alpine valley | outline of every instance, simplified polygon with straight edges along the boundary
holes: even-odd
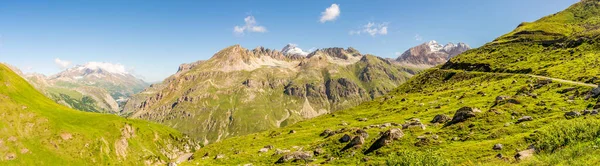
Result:
[[[598,165],[600,161],[600,76],[600,0],[581,0],[562,11],[541,18],[532,22],[523,22],[511,31],[473,49],[465,43],[450,43],[443,45],[435,41],[426,42],[400,53],[394,58],[384,58],[362,52],[353,48],[323,48],[306,51],[290,43],[280,50],[261,47],[249,49],[236,44],[222,49],[207,59],[180,65],[177,72],[158,83],[148,84],[118,64],[91,62],[69,68],[50,76],[22,72],[7,64],[0,64],[0,165],[326,165],[400,165],[404,166],[495,165]],[[277,24],[257,22],[254,16],[247,16],[242,24],[232,27],[236,36],[257,39],[271,35],[258,36],[254,34],[279,31]],[[320,28],[340,26],[349,22],[343,20],[352,6],[333,4],[321,13]],[[369,23],[349,32],[350,36],[377,37],[398,31],[389,23]],[[166,24],[146,29],[125,14],[121,19],[135,23],[136,34],[159,29]],[[126,26],[110,26],[110,19],[99,19],[106,30],[115,30]],[[189,10],[168,10],[173,23],[181,23],[184,18],[175,18],[176,13]],[[158,38],[173,39],[170,33],[164,32]],[[152,19],[162,16],[160,11],[153,11]],[[3,38],[2,48],[14,48],[9,41],[5,47]],[[74,20],[85,17],[82,11],[81,16],[68,18]],[[142,19],[144,10],[135,10]],[[26,10],[24,17],[35,12]],[[256,16],[270,14],[264,11]],[[169,30],[186,31],[182,28]]]
[[[402,65],[414,62],[409,60],[396,61],[362,53],[352,48],[326,48],[307,53],[291,44],[284,47],[282,52],[261,47],[249,50],[237,45],[231,46],[220,51],[207,60],[181,65],[177,73],[159,84],[155,84],[133,97],[125,107],[124,112],[132,118],[144,119],[161,123],[179,130],[207,144],[227,138],[285,126],[301,121],[355,106],[363,102],[382,96],[424,69],[420,64],[425,63],[431,65],[446,62],[438,59],[442,54],[448,56],[444,50],[451,50],[454,55],[469,48],[463,44],[456,45],[450,44],[442,49],[436,47],[442,47],[433,41],[422,45],[421,52],[408,52],[404,55],[424,60],[435,59],[434,61],[418,61],[413,65]]]

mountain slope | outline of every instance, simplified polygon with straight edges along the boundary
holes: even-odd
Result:
[[[515,33],[510,33],[495,41],[457,56],[441,68],[430,69],[419,74],[386,95],[352,108],[307,120],[285,127],[225,140],[207,146],[197,152],[196,156],[208,156],[204,158],[197,158],[189,164],[207,165],[262,164],[303,164],[362,165],[528,165],[596,165],[600,162],[598,146],[599,129],[600,89],[581,82],[563,81],[559,78],[578,81],[571,75],[545,74],[556,78],[550,79],[529,74],[519,74],[518,66],[507,63],[507,59],[522,58],[524,53],[533,54],[532,50],[546,47],[531,38],[528,33],[522,33],[523,41],[503,40]],[[574,48],[549,46],[546,57],[563,56],[557,59],[544,59],[537,63],[532,59],[527,60],[528,73],[544,73],[548,68],[547,64],[551,60],[553,64],[570,64],[571,60],[581,58],[576,50],[571,56],[562,54]],[[556,20],[551,24],[571,26],[579,23],[566,20],[564,13],[576,13],[577,19],[585,18],[585,13],[600,11],[600,3],[596,0],[584,0],[572,6],[563,12],[543,18],[539,21]],[[589,53],[591,57],[598,58],[591,47],[587,50],[577,47],[580,51]],[[492,49],[512,51],[494,54],[488,52]],[[588,33],[580,37],[594,39],[595,34]],[[585,41],[581,45],[595,44],[597,40]],[[215,155],[226,156],[222,159],[211,159]],[[545,41],[555,36],[539,38]],[[514,68],[500,69],[505,66]]]
[[[594,0],[585,0],[572,6],[565,10],[530,23],[522,23],[513,31],[498,38],[492,42],[474,50],[468,51],[460,56],[452,59],[443,68],[481,71],[521,73],[527,73],[596,84],[600,83],[600,70],[596,70],[598,66],[598,54],[600,31],[600,15],[599,2]]]
[[[409,78],[417,70],[407,69],[375,56],[361,54],[355,49],[330,48],[318,50],[306,56],[296,56],[261,47],[251,50],[235,45],[222,50],[208,60],[187,65],[176,74],[166,79],[163,83],[154,85],[133,97],[124,110],[133,117],[159,122],[175,128],[203,141],[207,144],[229,137],[248,134],[273,128],[281,127],[341,109],[348,108],[386,93]]]
[[[196,144],[177,131],[160,125],[139,120],[128,120],[114,115],[96,114],[78,111],[62,106],[47,98],[36,90],[23,79],[4,65],[0,65],[0,129],[0,161],[1,165],[111,165],[120,164],[131,165],[154,164],[164,164],[184,153],[193,151]]]
[[[59,103],[70,107],[76,109],[89,112],[96,112],[118,114],[122,109],[130,96],[143,90],[148,85],[145,82],[126,72],[123,66],[107,63],[91,62],[84,65],[74,67],[52,76],[47,77],[40,74],[25,74],[24,77],[39,90],[43,92],[49,97]]]

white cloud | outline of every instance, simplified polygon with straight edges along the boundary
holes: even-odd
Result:
[[[332,21],[336,20],[339,16],[341,12],[338,4],[333,4],[323,12],[321,14],[320,22],[323,23],[327,22],[328,21]]]
[[[254,16],[248,16],[243,20],[245,21],[245,25],[241,26],[235,26],[234,29],[234,33],[239,34],[243,34],[246,32],[255,32],[262,33],[267,32],[267,29],[263,26],[259,26]]]
[[[363,33],[366,33],[374,37],[374,36],[379,35],[387,35],[388,33],[388,23],[381,23],[377,24],[372,22],[369,22],[369,23],[363,26],[362,29],[357,30],[353,30],[348,33],[351,35],[359,35]]]
[[[62,60],[58,58],[55,58],[54,63],[55,61],[56,66],[57,64],[60,69],[64,69],[70,66],[71,64],[71,62],[70,61]]]
[[[416,34],[414,38],[415,38],[416,41],[422,41],[423,40],[422,36],[421,36],[418,34]]]

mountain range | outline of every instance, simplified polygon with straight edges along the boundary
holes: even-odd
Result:
[[[149,84],[127,72],[123,66],[109,63],[94,62],[90,62],[84,65],[79,65],[65,70],[57,74],[51,76],[47,76],[40,74],[22,74],[26,79],[39,90],[55,101],[59,103],[70,107],[76,109],[89,112],[95,112],[119,114],[130,96],[143,90]]]
[[[407,68],[379,57],[362,53],[352,48],[323,48],[307,54],[292,45],[287,45],[282,52],[261,47],[249,50],[238,45],[234,45],[220,51],[208,60],[181,65],[178,72],[161,83],[155,84],[133,97],[127,104],[124,111],[132,118],[146,119],[170,126],[201,140],[207,144],[234,136],[243,135],[273,128],[286,126],[300,121],[354,106],[360,103],[381,96],[407,80],[422,69]]]
[[[514,30],[478,48],[467,51],[452,58],[442,65],[421,72],[385,95],[350,108],[276,129],[232,138],[208,145],[197,151],[195,156],[206,156],[191,161],[190,165],[282,164],[367,165],[596,165],[599,161],[596,156],[600,153],[598,149],[600,96],[597,65],[600,36],[599,26],[600,2],[596,0],[583,0],[560,12],[542,18],[534,22],[521,24]],[[436,50],[424,46],[421,50]],[[409,52],[422,52],[416,48]]]

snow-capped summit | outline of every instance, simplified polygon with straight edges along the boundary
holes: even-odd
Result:
[[[305,56],[309,54],[309,53],[302,50],[303,49],[298,48],[296,44],[294,44],[290,43],[286,45],[281,51],[284,55],[300,55]]]
[[[429,47],[431,51],[436,52],[441,50],[445,47],[441,45],[434,40],[432,40],[426,43]]]
[[[445,45],[440,45],[437,41],[434,40],[427,42],[409,49],[402,54],[397,58],[397,61],[408,64],[422,65],[429,66],[433,66],[444,63],[451,58],[461,53],[470,49],[469,46],[463,43],[453,44],[455,43],[449,43]]]
[[[114,74],[119,74],[124,75],[129,74],[126,70],[124,66],[119,64],[115,64],[102,62],[88,62],[87,64],[79,66],[76,67],[77,70],[88,70],[113,73]]]

